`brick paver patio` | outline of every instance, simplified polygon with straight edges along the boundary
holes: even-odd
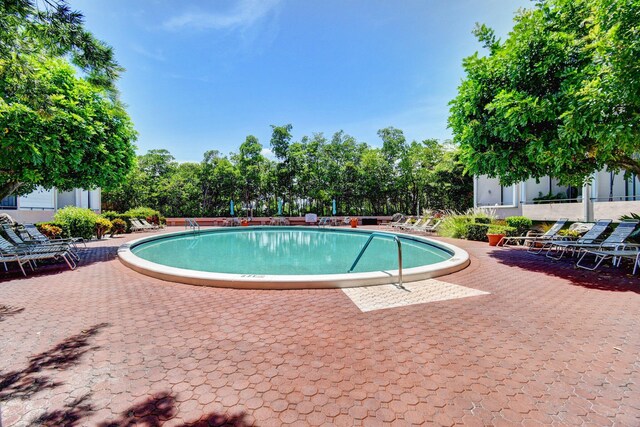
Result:
[[[54,425],[59,426],[334,425],[340,426],[375,425],[640,425],[640,279],[608,267],[597,273],[574,269],[571,262],[552,262],[516,249],[495,249],[478,242],[452,241],[472,254],[469,268],[438,280],[488,294],[362,312],[342,290],[264,291],[217,289],[170,283],[145,277],[121,265],[115,257],[117,247],[132,236],[90,243],[76,272],[57,266],[40,269],[25,279],[16,273],[0,274],[0,426]]]

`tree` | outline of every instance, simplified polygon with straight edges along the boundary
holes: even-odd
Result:
[[[462,150],[461,156],[468,172],[500,177],[502,184],[509,185],[532,177],[553,176],[566,183],[579,185],[593,173],[606,167],[640,174],[640,162],[637,158],[640,143],[640,0],[539,0],[534,9],[518,11],[512,31],[504,42],[497,39],[491,29],[479,25],[474,32],[489,52],[487,56],[473,55],[463,60],[466,77],[458,89],[458,95],[451,103],[449,125]]]
[[[26,90],[38,95],[30,96],[22,91],[11,92],[11,88],[25,84],[14,80],[22,77],[7,77],[0,79],[0,189],[0,199],[12,193],[23,194],[33,191],[36,186],[40,185],[46,188],[56,187],[65,190],[75,187],[90,188],[97,186],[109,186],[123,178],[132,166],[135,155],[132,143],[136,134],[123,106],[117,101],[106,96],[105,91],[75,76],[75,70],[63,60],[52,58],[32,58],[35,71]],[[0,61],[0,75],[4,69]]]
[[[239,152],[235,157],[241,181],[241,186],[242,196],[247,206],[251,204],[259,193],[261,182],[261,170],[266,160],[262,154],[262,146],[255,136],[249,135],[240,146]]]
[[[125,176],[133,164],[135,132],[123,105],[118,101],[114,83],[122,70],[114,60],[112,49],[96,39],[83,28],[81,14],[70,9],[64,1],[54,0],[33,1],[16,0],[0,2],[0,153],[0,199],[12,193],[25,195],[39,185],[48,188],[55,186],[64,190],[76,187],[89,188],[113,184]],[[81,70],[83,77],[79,78],[68,61]]]

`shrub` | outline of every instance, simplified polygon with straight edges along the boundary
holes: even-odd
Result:
[[[491,224],[488,228],[488,233],[491,234],[503,234],[507,236],[514,236],[518,235],[517,233],[517,229],[513,227],[494,224]]]
[[[36,226],[38,230],[48,238],[51,239],[55,239],[60,238],[63,232],[62,228],[55,225],[50,224],[46,223],[41,223]]]
[[[130,223],[131,216],[127,213],[118,213],[114,211],[107,211],[102,213],[102,216],[108,219],[113,222],[115,219],[119,219],[125,222],[125,230],[117,233],[124,233],[122,232],[131,233],[131,221]]]
[[[129,210],[124,213],[128,215],[132,218],[141,218],[146,219],[150,217],[160,217],[160,212],[151,208],[145,207],[137,207]]]
[[[112,222],[105,218],[98,216],[95,221],[95,234],[97,238],[97,239],[101,239],[112,227]]]
[[[526,217],[522,216],[512,216],[506,218],[506,224],[511,227],[515,228],[517,235],[522,235],[528,230],[532,227],[532,220]]]
[[[96,213],[89,209],[70,206],[65,207],[65,208],[58,210],[54,216],[54,220],[57,222],[63,223],[67,226],[72,237],[81,237],[89,241],[94,235],[96,220],[99,216]]]
[[[68,226],[64,223],[56,222],[50,221],[52,222],[41,222],[35,224],[36,228],[43,234],[50,238],[66,238],[71,237]],[[61,231],[57,236],[53,237],[48,235],[46,231],[51,227],[55,227],[55,229],[60,229]]]
[[[112,225],[111,230],[111,236],[113,236],[117,234],[121,234],[126,232],[127,228],[127,223],[122,219],[118,218],[114,218],[111,222]]]
[[[478,215],[473,218],[473,222],[477,223],[478,224],[491,224],[492,221],[490,217],[482,215]]]
[[[490,227],[490,225],[486,223],[471,223],[467,225],[466,234],[465,238],[469,240],[480,241],[487,241],[486,235]]]
[[[457,238],[466,238],[467,234],[468,225],[471,221],[470,217],[462,214],[450,213],[443,220],[440,226],[439,234],[446,237]]]

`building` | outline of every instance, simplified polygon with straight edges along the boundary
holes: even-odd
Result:
[[[47,221],[51,221],[55,212],[59,209],[69,205],[92,209],[99,214],[101,210],[101,192],[100,188],[92,190],[75,189],[65,192],[54,189],[47,190],[39,188],[30,194],[19,196],[12,195],[0,200],[0,213],[4,213],[8,214],[15,220],[20,223],[33,223]]]
[[[636,175],[625,177],[624,173],[613,173],[605,170],[594,174],[591,183],[580,188],[561,186],[556,180],[549,177],[528,180],[508,187],[500,185],[499,179],[482,176],[474,176],[474,207],[494,210],[499,218],[517,215],[521,215],[534,220],[547,220],[554,221],[560,218],[568,218],[572,221],[593,221],[599,219],[610,219],[617,221],[623,214],[640,213],[640,181]]]

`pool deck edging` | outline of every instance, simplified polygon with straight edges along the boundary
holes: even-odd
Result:
[[[194,285],[242,289],[312,289],[353,287],[368,286],[397,283],[398,270],[360,273],[316,275],[266,275],[236,274],[205,272],[166,266],[145,260],[132,253],[131,248],[141,243],[188,233],[193,233],[193,231],[182,231],[158,235],[148,236],[123,244],[118,250],[118,257],[124,265],[142,274],[163,280]],[[403,269],[403,282],[410,282],[443,276],[466,268],[470,262],[468,253],[462,249],[450,244],[440,241],[436,242],[424,237],[400,233],[389,233],[414,240],[423,241],[444,248],[452,253],[452,258],[434,264],[411,268]],[[361,229],[357,232],[372,233],[372,230]]]

